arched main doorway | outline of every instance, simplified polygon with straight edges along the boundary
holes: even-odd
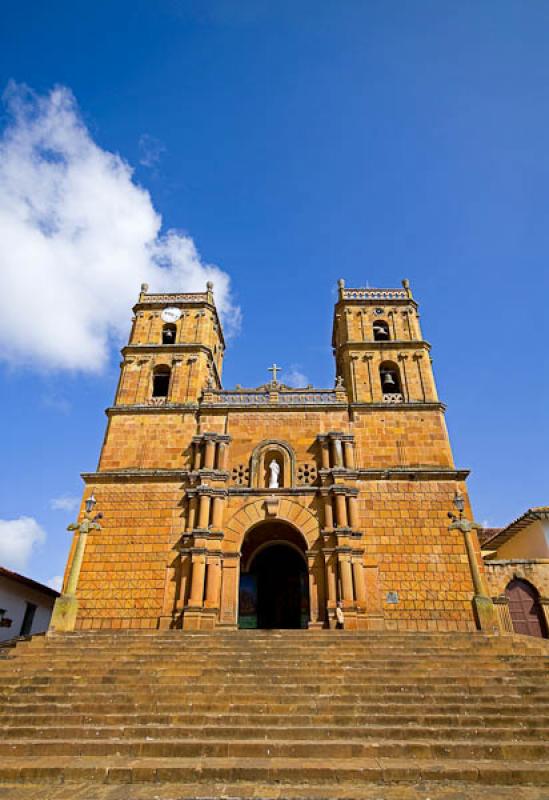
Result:
[[[290,629],[307,628],[309,614],[308,577],[305,541],[298,531],[286,523],[268,522],[259,525],[247,533],[242,546],[239,603],[239,628]]]
[[[529,582],[515,577],[507,586],[505,592],[509,605],[509,611],[514,629],[516,633],[540,637],[546,637],[547,633],[538,592]]]

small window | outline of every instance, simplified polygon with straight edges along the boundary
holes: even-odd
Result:
[[[158,367],[155,371],[153,377],[153,387],[152,396],[156,398],[166,398],[168,395],[171,371],[168,367]]]
[[[177,330],[175,324],[167,324],[163,326],[162,335],[162,343],[167,345],[174,344],[176,340],[176,334]]]
[[[37,608],[35,604],[27,602],[25,612],[20,631],[20,636],[25,636],[31,634],[32,626]]]
[[[386,341],[390,339],[390,335],[389,326],[387,322],[383,320],[378,320],[376,319],[373,324],[373,335],[374,341]]]

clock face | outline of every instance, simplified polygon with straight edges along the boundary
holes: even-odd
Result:
[[[165,322],[175,322],[179,320],[182,313],[180,309],[173,307],[168,307],[162,310],[161,319]]]

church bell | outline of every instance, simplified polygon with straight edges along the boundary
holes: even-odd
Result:
[[[392,373],[390,372],[385,372],[383,378],[383,385],[384,387],[389,386],[396,386],[396,382],[395,381]]]

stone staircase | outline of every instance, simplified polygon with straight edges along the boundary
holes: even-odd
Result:
[[[114,798],[357,798],[382,800],[428,798],[512,798],[518,800],[549,799],[549,643],[524,637],[475,634],[362,633],[335,631],[249,631],[204,633],[111,631],[36,638],[0,652],[2,757],[0,761],[0,798]]]

